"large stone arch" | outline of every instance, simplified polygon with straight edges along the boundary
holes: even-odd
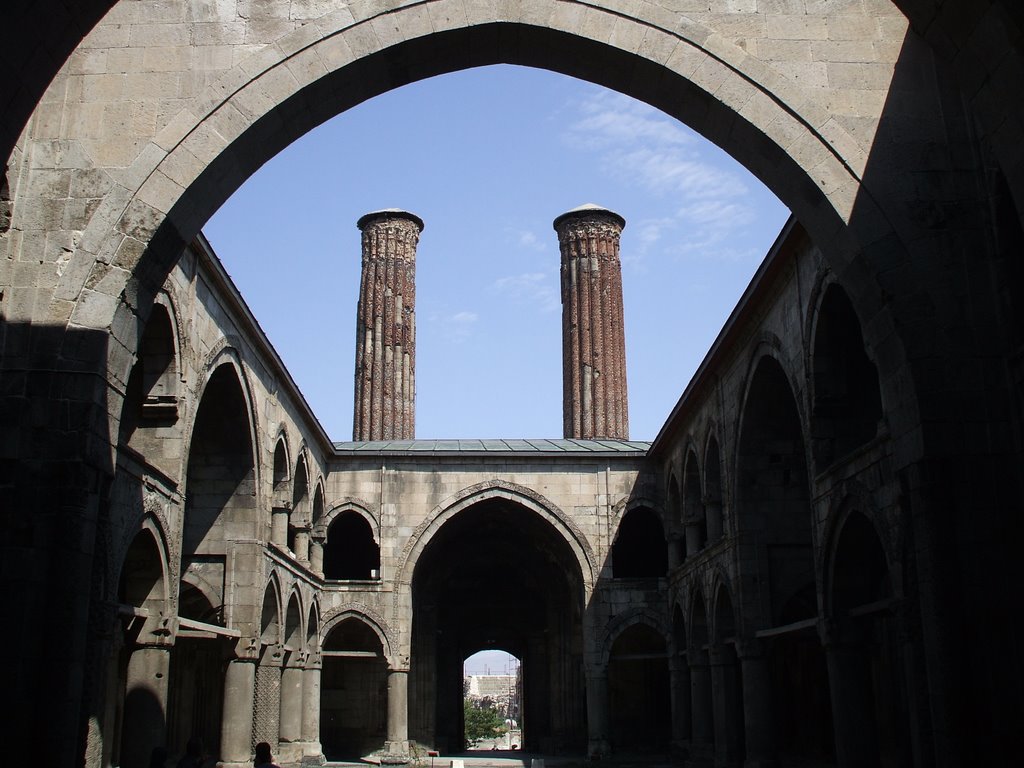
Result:
[[[671,643],[672,637],[672,631],[664,616],[646,607],[637,607],[628,610],[614,617],[605,628],[600,641],[598,663],[603,666],[608,664],[613,645],[618,637],[629,628],[638,624],[644,624],[655,630],[665,641],[667,647]]]
[[[723,139],[720,143],[773,185],[793,185],[779,194],[805,223],[859,309],[870,343],[889,364],[884,387],[901,394],[892,421],[894,438],[906,446],[895,472],[909,467],[908,510],[922,530],[922,540],[948,536],[955,541],[968,525],[957,511],[963,501],[948,494],[949,486],[970,476],[973,462],[958,462],[953,437],[960,408],[987,392],[982,384],[972,385],[920,405],[914,393],[934,371],[930,349],[943,348],[938,365],[946,372],[961,370],[978,356],[973,343],[1000,329],[1000,309],[995,302],[984,302],[986,285],[976,278],[987,268],[982,258],[970,261],[956,250],[964,241],[970,227],[955,223],[957,238],[946,238],[949,208],[946,200],[899,200],[899,183],[935,171],[946,174],[951,186],[962,188],[951,164],[900,150],[915,148],[916,134],[903,146],[894,138],[887,156],[904,155],[911,164],[907,173],[893,173],[879,182],[886,164],[879,159],[870,173],[862,174],[855,160],[861,148],[837,122],[826,130],[833,113],[853,93],[832,83],[808,95],[792,84],[792,77],[758,59],[756,32],[740,47],[734,29],[767,28],[766,41],[787,28],[788,19],[772,14],[713,17],[710,12],[689,12],[681,18],[677,9],[644,2],[633,4],[628,13],[616,8],[545,2],[471,7],[439,0],[379,13],[383,3],[359,5],[350,12],[348,51],[359,64],[379,77],[352,79],[349,99],[366,98],[376,88],[389,87],[430,72],[416,66],[431,57],[442,67],[483,63],[476,55],[489,49],[510,60],[555,68],[565,66],[565,59],[575,57],[583,68],[588,61],[602,71],[583,74],[655,103],[677,99],[680,103],[672,113]],[[4,363],[13,378],[25,376],[23,365],[38,367],[39,384],[32,397],[48,406],[44,392],[58,390],[49,382],[76,380],[89,395],[72,404],[74,422],[81,425],[75,460],[94,476],[62,485],[71,519],[68,540],[82,543],[62,548],[27,550],[25,557],[42,574],[66,570],[77,588],[68,591],[68,602],[86,598],[93,549],[94,529],[103,494],[94,492],[113,471],[112,454],[96,444],[113,446],[112,415],[120,411],[119,399],[135,349],[132,337],[135,312],[144,320],[152,297],[189,232],[201,225],[212,201],[255,167],[257,156],[242,154],[220,157],[202,170],[205,154],[229,147],[251,146],[266,138],[266,152],[271,154],[289,132],[286,119],[297,103],[315,92],[295,89],[281,109],[235,90],[238,105],[253,108],[241,115],[238,126],[217,137],[201,131],[203,103],[219,86],[213,86],[177,112],[162,114],[159,137],[156,123],[135,164],[110,165],[82,150],[81,136],[62,135],[53,119],[67,117],[67,126],[76,120],[59,112],[64,104],[80,106],[65,75],[83,78],[95,72],[107,50],[118,50],[117,34],[130,35],[130,22],[119,31],[109,19],[95,25],[108,10],[128,9],[137,16],[126,21],[144,20],[151,7],[141,2],[43,0],[14,10],[9,27],[20,31],[0,56],[18,76],[10,78],[4,88],[1,152],[10,158],[16,237],[5,238],[9,261],[5,266],[4,337]],[[981,3],[900,0],[894,7],[905,9],[914,33],[908,60],[912,65],[902,75],[921,74],[929,98],[918,100],[913,86],[897,93],[893,103],[930,115],[940,111],[955,130],[945,132],[961,141],[967,121],[955,116],[966,106],[977,116],[978,140],[1006,177],[1019,216],[1024,198],[1024,155],[1021,151],[1020,128],[1024,105],[1016,98],[1022,54],[1022,12],[1007,0]],[[948,568],[958,557],[938,549],[920,553],[927,615],[942,615],[945,600],[968,611],[964,627],[996,615],[1000,607],[990,600],[972,601],[970,595],[995,595],[990,584],[1001,583],[1004,567],[961,566],[967,573]],[[279,81],[293,77],[298,86],[310,74],[301,70],[303,54],[316,50],[318,36],[326,34],[341,39],[339,22],[342,11],[323,23],[295,29],[299,24],[266,25],[291,29],[284,35],[258,41],[267,45],[219,81],[226,86],[232,77],[252,78],[251,83],[278,96],[290,91]],[[999,542],[998,553],[1009,554],[1016,538],[1002,535],[997,511],[1004,502],[1001,494],[1019,501],[1020,491],[1005,479],[996,479],[974,506],[988,515],[978,540]],[[70,652],[51,644],[30,651],[26,657],[36,661],[67,656],[68,662],[51,666],[42,689],[78,690],[83,643],[72,644]],[[71,208],[94,212],[89,219],[73,216],[66,230],[47,191],[52,180],[62,185],[62,170],[84,171],[80,180],[99,185],[85,206],[82,198],[63,198]],[[963,629],[949,628],[951,639],[928,633],[927,667],[941,676],[964,645]],[[983,437],[974,437],[963,451],[972,461],[987,450],[997,456],[999,467],[992,476],[1014,477],[1008,454],[1016,450],[1010,437],[999,437],[991,449]],[[76,710],[52,725],[56,761],[75,752]],[[65,460],[45,457],[48,463],[17,481],[30,489],[17,497],[34,500]],[[958,719],[950,702],[958,698],[954,683],[935,693],[937,729],[951,729]],[[423,38],[398,43],[387,21],[402,18],[403,31],[429,28],[431,45],[439,46],[420,59]],[[678,35],[680,45],[692,45],[698,54],[693,70],[684,74],[681,61],[661,45],[668,33]],[[204,11],[183,1],[160,4],[163,20],[196,21]],[[38,258],[40,235],[71,255],[54,263]],[[866,68],[837,66],[828,76],[855,82],[879,61],[869,61]],[[970,659],[963,679],[980,680],[992,678],[975,654],[962,654]],[[906,23],[897,18],[879,48],[902,45],[901,32]],[[850,193],[860,189],[869,191],[855,196],[856,213],[844,228],[842,213],[851,203]],[[954,294],[957,300],[942,301],[915,316],[929,296]],[[63,432],[54,422],[42,430],[25,416],[16,429]],[[612,66],[601,56],[580,55],[596,51],[615,52],[616,62],[640,66]],[[889,106],[875,102],[893,92],[889,86],[866,98],[882,112]],[[948,278],[967,263],[973,272],[954,286]],[[959,744],[938,744],[936,752],[957,759]],[[574,44],[558,50],[546,43],[563,34]],[[976,145],[965,142],[950,154],[966,158]],[[127,99],[113,100],[110,115],[116,120]],[[805,126],[795,139],[784,131],[794,121]],[[968,208],[984,207],[983,200],[965,193]],[[64,73],[54,77],[68,53],[77,50]],[[868,277],[892,267],[894,272],[879,278],[881,289]],[[960,317],[961,308],[968,303],[979,316]],[[918,417],[918,408],[927,408],[931,416],[923,425]],[[27,125],[22,144],[11,154],[9,149]],[[993,385],[997,399],[1004,399],[1005,383]],[[986,544],[978,544],[971,551],[980,562]],[[888,67],[887,59],[875,68],[884,80]],[[827,57],[815,64],[852,64]],[[953,339],[944,333],[949,327],[964,330]],[[283,59],[291,56],[292,69],[284,76]],[[880,0],[869,11],[885,10],[891,6]],[[467,45],[451,53],[467,40],[500,44]],[[201,185],[181,186],[191,177],[202,179]],[[848,263],[860,249],[864,248],[864,260]],[[908,337],[912,363],[904,365]],[[929,258],[933,252],[945,257],[938,265]],[[891,319],[914,319],[913,328]],[[775,123],[769,116],[783,112],[787,117]],[[996,366],[1004,364],[998,353],[990,356]],[[821,17],[799,20],[812,27]],[[727,78],[715,84],[715,77],[725,69]],[[37,590],[42,591],[47,577],[39,576]],[[446,56],[435,55],[445,46],[451,44]],[[245,131],[246,141],[229,142]],[[341,74],[330,78],[336,85],[345,79]],[[23,350],[34,348],[31,364]],[[927,111],[938,104],[945,104],[949,109]],[[89,86],[103,91],[99,78]],[[843,183],[852,179],[865,182],[860,186]],[[24,343],[31,329],[35,344]],[[808,36],[828,37],[808,28]],[[700,94],[713,93],[721,104]],[[766,131],[751,130],[764,121]],[[319,102],[337,110],[337,102]],[[692,77],[697,86],[686,85],[686,77]],[[46,410],[23,408],[25,414]],[[798,136],[811,136],[805,146]],[[37,227],[31,231],[24,229],[27,222]],[[317,51],[316,58],[329,69]],[[19,685],[30,681],[19,676]],[[794,93],[802,99],[787,100]],[[23,501],[26,512],[32,502]],[[88,35],[89,43],[78,45]]]
[[[975,85],[972,101],[990,101],[989,109],[983,112],[983,123],[990,134],[995,134],[1006,168],[1019,167],[1019,154],[1003,143],[1010,137],[998,130],[1005,123],[1007,115],[1020,114],[1021,105],[1004,103],[990,97],[1013,82],[1013,68],[1005,62],[1019,62],[1021,57],[1020,31],[1024,24],[1020,9],[1010,0],[997,0],[989,4],[943,3],[938,0],[894,0],[892,6],[907,16],[911,26],[918,34],[933,39],[936,56],[953,64],[958,76],[965,85]],[[20,30],[3,53],[5,70],[22,73],[22,78],[9,80],[2,91],[7,108],[0,123],[0,156],[7,157],[44,92],[68,56],[81,46],[82,40],[104,16],[117,5],[117,0],[84,0],[69,4],[59,0],[41,0],[12,9],[9,28]],[[1006,54],[980,58],[962,55],[972,46],[979,32],[997,24],[1007,29],[1003,42],[1010,44]],[[53,19],[63,19],[66,23],[53,24]]]
[[[575,556],[586,592],[589,596],[597,578],[599,566],[590,543],[572,519],[551,502],[535,491],[511,482],[496,479],[466,489],[436,506],[411,535],[397,562],[394,582],[397,586],[393,600],[393,608],[396,617],[400,615],[402,608],[410,605],[412,579],[420,556],[443,525],[461,512],[489,499],[505,499],[514,502],[545,520],[566,543]]]
[[[252,171],[294,138],[351,105],[403,83],[441,72],[500,61],[545,67],[605,84],[651,102],[719,143],[772,187],[837,261],[848,268],[859,249],[856,236],[844,235],[866,162],[867,149],[800,86],[748,52],[698,14],[679,16],[649,3],[626,15],[611,9],[539,0],[511,14],[484,6],[465,9],[457,0],[439,0],[390,9],[373,4],[333,12],[282,36],[228,70],[202,92],[189,98],[158,133],[136,137],[142,147],[127,168],[111,174],[96,166],[97,176],[109,178],[89,217],[70,225],[82,233],[47,302],[48,315],[88,328],[112,328],[120,344],[112,347],[108,370],[113,381],[123,381],[133,340],[121,337],[125,319],[148,308],[147,296],[157,289],[182,248],[216,208]],[[107,19],[94,30],[90,39],[106,32]],[[24,190],[25,203],[32,203],[32,184]],[[889,31],[894,43],[899,41],[899,29]],[[877,297],[872,310],[884,312]]]
[[[340,623],[348,619],[355,619],[370,628],[379,640],[385,656],[390,664],[400,665],[399,661],[395,656],[397,645],[397,633],[391,628],[386,620],[370,607],[360,604],[348,604],[326,612],[321,617],[319,630],[318,645],[322,648],[325,640],[333,629]]]

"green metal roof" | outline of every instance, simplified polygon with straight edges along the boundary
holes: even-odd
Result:
[[[459,439],[447,440],[432,440],[370,441],[339,442],[333,443],[337,454],[352,455],[398,454],[403,455],[438,454],[483,455],[505,454],[528,455],[550,455],[588,454],[638,456],[646,453],[652,443],[646,441],[559,439]]]

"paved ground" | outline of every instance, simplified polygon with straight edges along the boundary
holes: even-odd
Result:
[[[466,768],[532,768],[534,759],[543,759],[545,768],[595,768],[599,765],[609,768],[669,768],[672,764],[667,756],[635,755],[620,755],[606,758],[599,763],[587,761],[584,756],[561,756],[555,757],[517,751],[502,751],[476,750],[452,755],[448,754],[426,759],[420,765],[432,768],[452,768],[453,761],[460,760]],[[365,768],[372,764],[369,760],[359,762],[328,762],[326,765],[332,768]]]

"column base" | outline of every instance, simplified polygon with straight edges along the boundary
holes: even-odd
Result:
[[[591,739],[588,743],[588,749],[587,756],[589,761],[598,761],[610,754],[610,745],[608,741],[604,739]]]
[[[407,765],[412,762],[412,758],[409,741],[398,741],[394,742],[386,742],[383,752],[379,756],[380,766],[398,766]]]
[[[318,741],[306,741],[301,743],[302,750],[301,763],[305,765],[322,765],[326,763],[326,759],[323,753],[322,744]]]

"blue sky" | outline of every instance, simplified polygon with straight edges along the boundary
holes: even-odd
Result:
[[[444,75],[397,89],[345,112],[296,141],[251,177],[207,224],[204,231],[332,440],[351,439],[356,302],[360,263],[359,217],[366,212],[396,206],[416,213],[426,222],[417,253],[417,438],[562,437],[561,336],[558,245],[551,221],[581,203],[596,203],[620,213],[627,221],[621,242],[631,438],[646,441],[655,436],[789,214],[782,203],[732,159],[685,126],[646,105],[588,83],[541,70],[502,65]]]

